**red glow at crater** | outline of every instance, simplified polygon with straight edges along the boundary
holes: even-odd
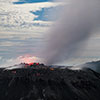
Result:
[[[30,66],[34,64],[35,63],[29,63]]]
[[[22,56],[20,57],[20,60],[22,63],[28,63],[29,65],[33,65],[34,64],[34,62],[38,62],[39,61],[39,58],[35,57],[35,56],[30,56],[28,55],[28,56]],[[37,64],[39,64],[37,63]],[[32,62],[33,62],[33,63]]]

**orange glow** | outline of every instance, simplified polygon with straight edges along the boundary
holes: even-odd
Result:
[[[54,71],[54,68],[50,68],[51,71]]]
[[[35,63],[29,63],[30,66],[34,64]]]
[[[31,63],[33,64],[35,62],[39,61],[39,58],[36,57],[35,56],[29,56],[29,55],[21,56],[19,58],[22,63],[28,63],[28,64],[31,64]],[[33,62],[33,63],[32,63]]]

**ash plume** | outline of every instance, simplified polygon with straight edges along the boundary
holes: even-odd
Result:
[[[59,21],[57,21],[53,27],[51,29],[48,36],[45,38],[48,38],[47,49],[45,50],[43,55],[45,59],[45,63],[48,64],[54,64],[61,61],[66,60],[78,54],[78,52],[77,52],[80,48],[84,46],[84,40],[88,39],[88,37],[92,34],[96,34],[92,32],[98,27],[99,27],[100,23],[100,0],[70,0],[68,5],[66,5],[63,9],[61,13],[60,11],[59,17]],[[66,0],[65,3],[69,2]]]

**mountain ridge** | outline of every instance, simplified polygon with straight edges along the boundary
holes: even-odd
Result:
[[[9,70],[0,69],[0,100],[100,100],[100,74],[88,68],[85,68],[81,70],[72,70],[67,68],[63,69],[59,68],[54,68],[47,66],[43,65],[42,64],[40,68],[39,65],[35,66],[31,65],[33,66],[26,68],[13,69]]]

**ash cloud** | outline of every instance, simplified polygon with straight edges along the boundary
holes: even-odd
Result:
[[[62,10],[59,15],[59,19],[51,29],[48,36],[45,38],[48,38],[47,48],[44,52],[43,55],[46,64],[54,64],[60,62],[64,60],[66,60],[78,54],[78,52],[77,52],[80,48],[84,46],[84,41],[92,34],[96,34],[92,31],[98,27],[99,27],[100,23],[100,0],[70,0],[68,5],[65,6]],[[64,2],[67,3],[67,1]]]

